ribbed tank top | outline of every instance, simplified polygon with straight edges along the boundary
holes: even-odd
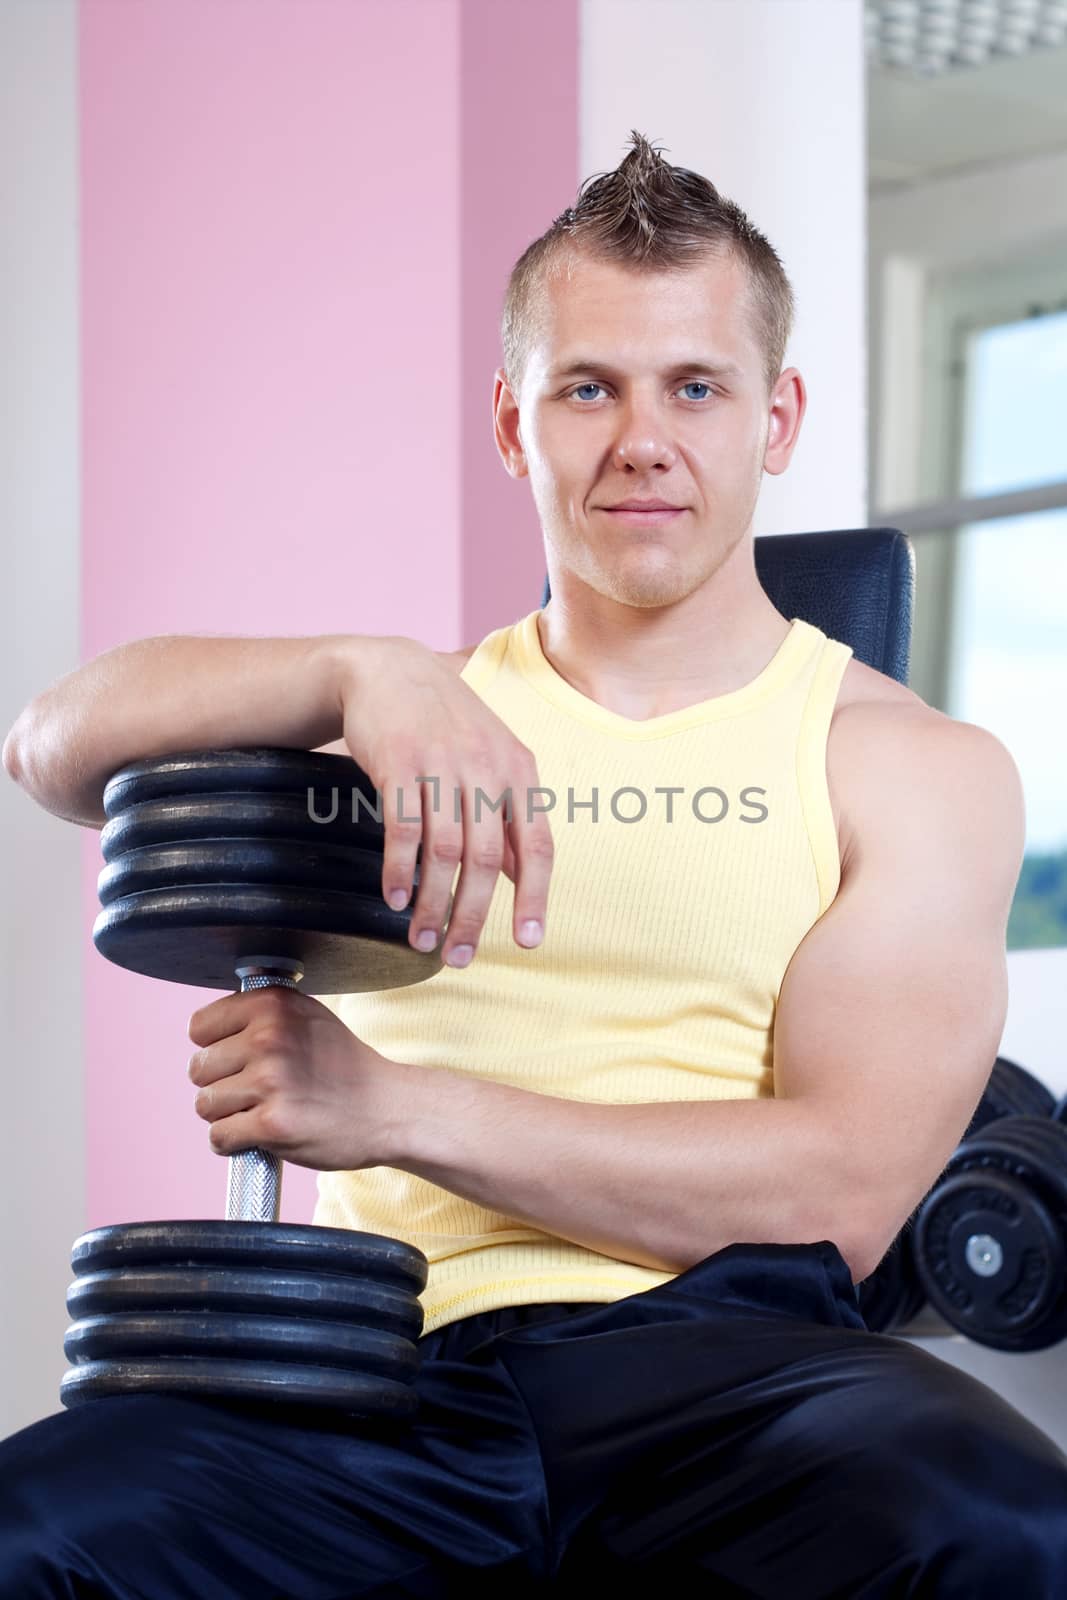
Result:
[[[541,650],[536,611],[486,636],[460,676],[534,754],[555,848],[543,943],[532,951],[519,948],[512,938],[513,884],[500,874],[472,964],[399,989],[318,997],[362,1039],[389,1058],[500,1081],[532,1092],[590,1102],[639,1103],[773,1096],[773,1023],[780,987],[792,954],[837,893],[841,866],[826,774],[826,735],[851,648],[798,618],[759,676],[737,690],[647,720],[628,719],[583,695],[556,672]],[[673,1276],[558,1238],[399,1169],[321,1172],[314,1222],[401,1237],[426,1253],[430,1273],[422,1297],[425,1333],[467,1315],[509,1304],[563,1301],[607,1302],[660,1285]]]

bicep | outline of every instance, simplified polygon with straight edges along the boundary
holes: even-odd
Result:
[[[873,765],[868,799],[838,896],[797,948],[784,977],[774,1025],[775,1095],[806,1101],[821,1120],[851,1202],[865,1208],[871,1250],[884,1250],[938,1177],[978,1105],[999,1047],[1007,1008],[1006,925],[1023,849],[1024,820],[1021,785],[1010,754],[990,735],[965,723],[925,729],[901,761],[888,749]]]

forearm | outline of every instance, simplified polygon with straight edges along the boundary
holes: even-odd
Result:
[[[676,1273],[732,1242],[803,1243],[828,1238],[836,1242],[854,1272],[866,1265],[851,1225],[848,1188],[821,1122],[801,1102],[771,1099],[639,1104],[586,1103],[546,1096],[447,1070],[404,1065],[410,1075],[403,1100],[418,1113],[394,1129],[390,1165],[421,1177],[471,1201],[609,1256]]]
[[[170,635],[135,640],[108,651],[56,681],[29,703],[6,738],[3,756],[7,772],[45,809],[68,820],[100,828],[105,820],[101,798],[106,779],[128,762],[190,749],[269,745],[312,749],[342,736],[339,675],[343,658],[376,641],[348,635],[294,638],[256,638]]]

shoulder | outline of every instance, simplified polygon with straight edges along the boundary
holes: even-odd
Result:
[[[985,838],[995,848],[998,837],[1010,857],[1022,854],[1025,818],[1022,782],[1009,749],[989,729],[950,717],[930,706],[914,691],[853,659],[846,670],[827,740],[827,774],[835,804],[843,875],[860,856],[909,852],[919,836],[935,842],[951,833]]]
[[[888,704],[929,708],[912,689],[852,656],[848,661],[842,679],[835,709],[835,716],[847,707],[859,704],[866,705]]]
[[[477,648],[477,643],[451,652],[433,652],[438,660],[453,670],[459,675]]]

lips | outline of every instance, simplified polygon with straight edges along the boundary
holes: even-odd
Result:
[[[605,507],[605,509],[621,511],[626,510],[649,512],[677,510],[682,508],[674,504],[660,500],[643,500],[629,499],[611,506]]]
[[[683,514],[686,508],[682,507],[658,505],[650,508],[610,507],[601,508],[605,514],[613,517],[618,526],[629,525],[635,527],[655,527],[668,525]]]

